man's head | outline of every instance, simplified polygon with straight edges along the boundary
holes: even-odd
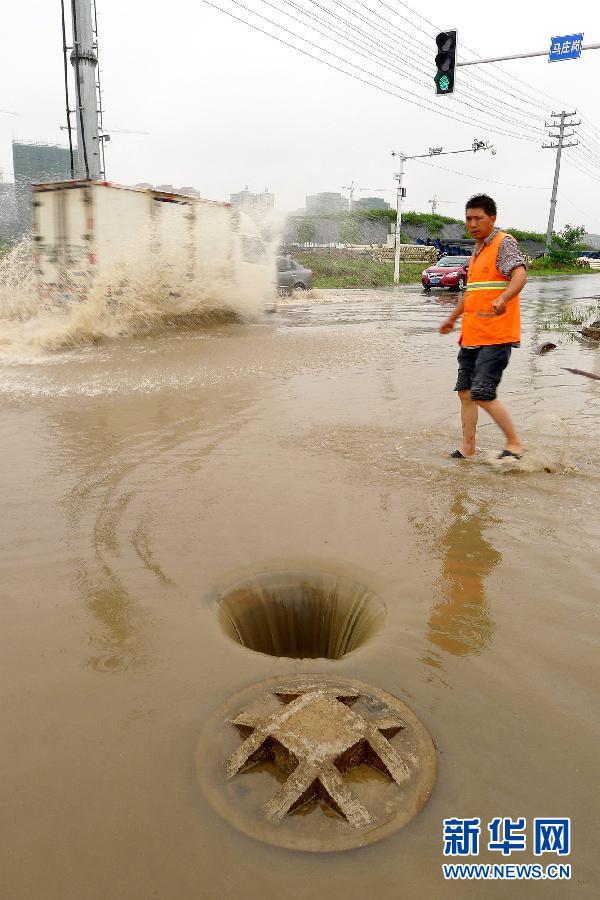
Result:
[[[470,198],[466,204],[466,228],[474,239],[482,241],[486,239],[492,231],[495,226],[497,210],[495,201],[487,195],[483,194],[479,194]]]

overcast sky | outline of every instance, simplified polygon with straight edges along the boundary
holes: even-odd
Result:
[[[238,0],[214,0],[214,4],[357,76],[377,83],[389,94],[324,65],[196,0],[97,0],[106,128],[147,130],[149,135],[114,134],[107,150],[108,179],[126,184],[145,181],[197,186],[207,198],[224,199],[247,184],[254,191],[267,187],[275,193],[277,208],[285,212],[303,206],[306,193],[338,191],[353,180],[364,196],[388,187],[387,200],[393,202],[393,148],[412,155],[438,145],[450,150],[469,146],[475,137],[494,142],[498,152],[443,157],[431,161],[461,175],[415,161],[406,163],[407,209],[425,210],[435,193],[441,200],[439,212],[460,217],[465,196],[484,189],[497,199],[501,225],[542,230],[546,227],[555,153],[542,147],[544,116],[562,107],[539,90],[585,115],[580,147],[564,151],[556,226],[577,222],[600,234],[600,50],[585,51],[580,60],[550,64],[543,58],[505,62],[504,71],[485,65],[459,68],[455,96],[435,98],[433,82],[436,28],[458,27],[460,45],[486,57],[546,49],[551,36],[584,31],[586,43],[600,43],[600,4],[595,0],[504,1],[499,4],[407,0],[408,7],[397,0]],[[7,180],[12,180],[11,138],[65,143],[63,81],[59,0],[30,0],[4,10],[0,59],[0,108],[18,112],[19,117],[0,113],[0,164]],[[289,30],[278,29],[247,10],[253,10]],[[425,110],[406,101],[408,97],[429,107]],[[328,36],[309,30],[310,23]],[[419,10],[431,24],[410,11]]]

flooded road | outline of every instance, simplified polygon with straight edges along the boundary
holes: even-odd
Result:
[[[442,881],[442,820],[447,817],[573,817],[571,883],[521,883],[514,893],[534,898],[596,896],[599,877],[596,778],[600,729],[598,720],[600,384],[564,371],[567,366],[600,374],[600,351],[595,344],[544,328],[568,299],[600,296],[600,275],[528,284],[523,305],[524,333],[500,389],[529,449],[521,466],[492,462],[502,444],[496,428],[482,417],[474,463],[447,459],[459,439],[459,411],[454,393],[456,337],[437,334],[450,295],[425,297],[420,290],[327,292],[286,304],[264,322],[118,339],[84,351],[0,364],[2,630],[1,635],[2,896],[14,900],[191,900],[198,897],[301,898],[322,893],[335,900],[366,897],[507,897],[512,886]],[[316,671],[355,678],[391,692],[413,708],[438,746],[439,773],[430,801],[411,823],[388,839],[364,849],[323,856],[272,848],[233,830],[210,806],[198,786],[194,755],[200,731],[214,709],[237,691],[262,678]],[[386,603],[386,623],[368,642],[339,660],[303,660],[262,655],[236,644],[220,625],[215,603],[219,591],[253,573],[283,569],[318,569],[354,579]],[[533,349],[551,338],[559,347],[541,358]],[[505,862],[501,855],[482,849],[479,862]],[[515,861],[537,862],[530,846]]]

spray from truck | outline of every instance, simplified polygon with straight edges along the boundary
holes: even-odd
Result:
[[[68,181],[32,185],[32,241],[22,243],[0,262],[0,354],[5,358],[88,345],[104,338],[160,332],[167,327],[192,327],[227,318],[254,318],[274,307],[276,295],[275,259],[277,239],[272,222],[261,228],[247,215],[226,204],[164,191],[113,184],[106,180],[104,146],[107,139],[98,85],[97,34],[94,0],[70,0],[73,47],[67,45],[64,0],[62,0],[65,93],[73,178]],[[73,64],[75,110],[71,110],[67,59]],[[73,130],[76,134],[76,151],[73,146]]]

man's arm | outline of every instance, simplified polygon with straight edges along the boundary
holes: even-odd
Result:
[[[462,315],[464,311],[464,295],[463,295],[453,310],[440,326],[439,330],[441,334],[446,334],[452,331],[455,323]]]
[[[521,292],[527,281],[527,273],[524,265],[519,265],[512,270],[509,283],[507,287],[498,298],[493,301],[492,306],[496,315],[501,315],[505,313],[507,304],[514,297]]]

